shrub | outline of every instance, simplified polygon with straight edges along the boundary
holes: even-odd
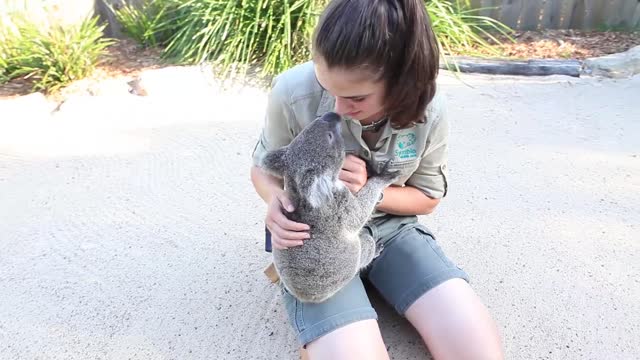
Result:
[[[165,57],[184,63],[198,63],[210,61],[221,65],[225,71],[233,65],[239,64],[246,65],[261,63],[264,74],[274,74],[280,72],[298,62],[308,59],[310,53],[309,40],[318,18],[319,13],[326,2],[325,0],[283,0],[279,1],[261,0],[191,0],[185,1],[163,0],[164,6],[172,9],[165,13],[173,19],[166,22],[174,24],[173,34],[164,51]]]
[[[491,54],[496,55],[500,54],[499,50],[493,48],[487,38],[496,43],[500,43],[493,34],[498,33],[508,36],[512,31],[509,27],[492,18],[477,15],[481,9],[472,9],[469,0],[458,0],[454,1],[440,0],[428,1],[427,6],[434,30],[437,35],[442,50],[445,55],[456,54],[460,53],[470,55],[483,56],[477,49],[482,49]]]
[[[139,5],[129,4],[125,3],[124,6],[117,10],[111,8],[117,20],[122,27],[124,33],[145,47],[150,47],[165,46],[170,37],[174,18],[173,14],[179,4],[175,1],[161,0],[159,1],[149,0],[145,0]]]
[[[328,1],[324,0],[158,0],[144,3],[142,8],[126,7],[117,11],[117,15],[127,33],[144,45],[164,44],[164,56],[180,63],[194,64],[209,61],[221,66],[224,73],[234,65],[244,66],[258,64],[262,66],[262,75],[274,75],[297,63],[310,59],[310,39],[320,13]],[[425,2],[440,43],[443,55],[457,53],[480,55],[477,49],[481,48],[495,54],[486,38],[495,40],[492,33],[508,34],[510,29],[494,19],[477,15],[478,9],[471,9],[468,0],[433,0]]]
[[[20,77],[31,79],[34,84],[34,90],[53,91],[73,81],[87,76],[96,66],[106,47],[112,44],[111,40],[102,38],[104,27],[97,24],[97,18],[88,18],[80,24],[71,26],[52,25],[48,27],[29,21],[25,16],[13,15],[11,27],[5,26],[0,34],[2,45],[0,49],[1,60],[0,64],[4,67],[3,76],[5,80]]]

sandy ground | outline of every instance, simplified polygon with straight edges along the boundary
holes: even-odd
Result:
[[[270,256],[263,251],[263,219],[265,207],[253,191],[249,178],[250,154],[261,125],[266,95],[251,89],[223,94],[188,84],[174,85],[147,97],[137,97],[120,90],[98,96],[74,96],[59,107],[35,96],[0,102],[0,359],[297,359],[296,343],[283,312],[280,293],[261,273]],[[508,359],[640,359],[640,134],[640,76],[625,80],[578,79],[559,77],[525,79],[464,75],[465,84],[445,73],[440,80],[449,100],[451,129],[450,193],[434,214],[420,219],[436,233],[444,250],[472,276],[472,285],[488,305],[500,326]],[[373,296],[392,359],[424,359],[425,348],[406,322]]]

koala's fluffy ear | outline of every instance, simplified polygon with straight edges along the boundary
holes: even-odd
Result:
[[[261,160],[260,167],[269,172],[277,176],[283,177],[286,165],[285,161],[285,157],[287,149],[288,148],[284,147],[277,150],[271,151],[266,154]]]

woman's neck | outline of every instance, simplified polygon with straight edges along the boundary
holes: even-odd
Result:
[[[382,120],[385,116],[383,111],[380,111],[370,116],[365,119],[359,120],[360,124],[363,125],[368,125],[375,122],[379,120]]]

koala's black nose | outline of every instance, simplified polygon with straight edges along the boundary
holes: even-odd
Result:
[[[324,121],[330,122],[339,122],[341,119],[340,115],[334,112],[327,112],[320,118]]]

